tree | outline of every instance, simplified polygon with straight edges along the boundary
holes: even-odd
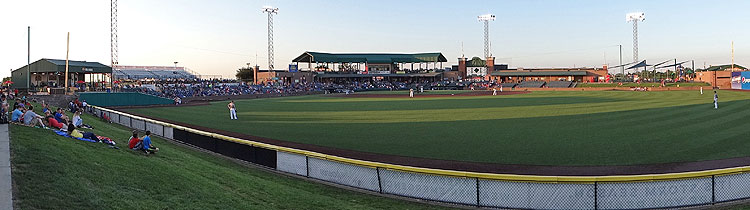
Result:
[[[2,81],[3,83],[7,81],[11,81],[11,77],[6,77],[2,79]]]
[[[245,67],[241,68],[236,71],[236,75],[235,75],[237,79],[245,82],[252,81],[254,78],[253,70],[252,68],[248,68]]]

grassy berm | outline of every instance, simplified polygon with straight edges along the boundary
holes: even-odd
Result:
[[[113,138],[121,149],[112,149],[103,144],[80,141],[55,135],[51,130],[14,125],[10,126],[11,135],[12,171],[16,208],[25,209],[433,209],[441,207],[364,194],[274,173],[240,164],[224,158],[202,152],[155,137],[153,143],[162,150],[158,154],[149,156],[126,149],[126,140],[131,130],[118,125],[106,123],[91,116],[84,116],[84,122],[93,126],[95,134]]]

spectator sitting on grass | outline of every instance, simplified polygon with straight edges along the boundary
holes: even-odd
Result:
[[[57,121],[52,114],[48,111],[46,112],[45,113],[45,117],[47,121],[49,126],[47,127],[53,127],[59,129],[63,131],[67,131],[67,125],[64,124]]]
[[[150,131],[146,131],[145,136],[141,137],[142,141],[143,150],[144,150],[146,154],[154,154],[154,153],[159,151],[159,149],[155,147],[151,144],[151,140],[150,136],[151,132]]]
[[[128,148],[135,150],[141,150],[142,148],[142,143],[141,139],[138,138],[138,134],[137,130],[134,130],[132,135],[128,142]]]
[[[23,117],[23,121],[25,125],[33,126],[37,126],[41,127],[46,128],[46,127],[42,120],[42,116],[41,116],[37,114],[33,111],[33,106],[29,106],[27,111],[25,112]]]
[[[92,129],[92,127],[88,125],[84,124],[83,125],[83,121],[80,115],[82,114],[80,108],[78,111],[74,113],[72,121],[74,125],[78,128],[87,128]]]
[[[69,122],[68,117],[64,114],[64,110],[62,108],[58,108],[56,114],[55,112],[54,116],[57,121],[61,123],[68,124]]]
[[[15,105],[15,109],[12,113],[11,120],[13,122],[20,122],[21,118],[21,117],[23,114],[23,108],[21,106],[17,105]]]

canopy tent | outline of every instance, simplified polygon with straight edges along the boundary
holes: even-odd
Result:
[[[646,60],[644,60],[640,62],[639,63],[628,68],[625,68],[629,70],[629,69],[644,68],[650,66],[654,66],[652,65],[648,65],[646,62]]]

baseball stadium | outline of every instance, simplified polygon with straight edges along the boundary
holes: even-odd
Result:
[[[177,13],[188,8],[207,10],[199,19],[167,17],[147,9],[156,6],[124,1],[126,13],[149,17],[143,20],[130,16],[124,27],[127,38],[139,41],[124,43],[127,65],[120,60],[117,0],[110,0],[109,62],[101,63],[100,43],[89,30],[103,27],[90,25],[81,36],[90,43],[72,42],[68,32],[65,58],[32,57],[32,26],[25,27],[27,62],[8,62],[14,65],[0,88],[0,209],[676,209],[746,209],[750,207],[750,84],[750,70],[735,62],[734,41],[731,41],[731,60],[698,43],[690,49],[670,46],[668,51],[651,51],[639,58],[638,24],[644,24],[645,12],[626,13],[627,42],[633,41],[632,61],[623,62],[623,42],[604,27],[594,35],[557,33],[560,26],[545,25],[543,31],[555,31],[555,37],[525,30],[539,27],[509,11],[497,16],[521,25],[502,26],[498,47],[493,47],[489,35],[497,15],[487,14],[469,18],[483,25],[483,45],[476,39],[464,50],[465,19],[448,32],[404,33],[415,29],[400,10],[390,14],[369,2],[361,2],[369,19],[356,21],[359,14],[334,9],[352,3],[300,2],[289,10],[290,20],[281,16],[279,59],[274,60],[274,20],[280,9],[265,5],[252,21],[252,32],[236,29],[236,14],[247,15],[236,2],[188,3],[173,8]],[[607,21],[601,12],[583,15],[582,6],[568,6],[587,21]],[[452,22],[442,17],[464,12],[437,9],[446,13],[419,24]],[[154,22],[175,25],[162,28],[145,28]],[[131,33],[137,24],[139,33],[148,32],[148,40]],[[56,49],[45,42],[42,53],[62,57],[47,50]],[[322,23],[333,25],[324,30],[307,27]],[[659,36],[648,36],[648,45],[658,46],[650,40],[665,41]],[[43,28],[43,41],[56,29]],[[457,49],[441,47],[459,39]],[[237,41],[243,39],[263,40],[262,44]],[[226,12],[227,8],[241,8],[243,12]],[[299,8],[317,11],[313,16]],[[259,59],[256,48],[266,51]],[[158,63],[171,58],[167,67]],[[210,12],[223,7],[220,15]],[[534,7],[551,7],[549,2]],[[592,3],[591,8],[605,9]]]

